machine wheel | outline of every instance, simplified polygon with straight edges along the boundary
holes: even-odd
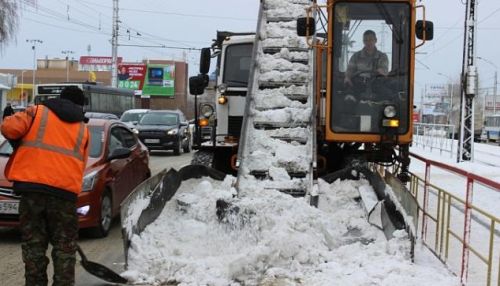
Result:
[[[194,153],[193,158],[191,162],[192,165],[202,165],[210,167],[214,166],[213,165],[214,157],[214,153],[210,151],[201,150]]]
[[[107,236],[111,227],[112,217],[112,201],[111,196],[109,191],[105,191],[101,199],[100,217],[98,226],[93,228],[89,229],[90,236],[97,238],[102,238]]]
[[[183,149],[183,152],[186,153],[190,153],[192,148],[191,145],[191,144],[190,140],[188,140],[186,145]]]

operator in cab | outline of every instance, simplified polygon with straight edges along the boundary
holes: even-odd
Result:
[[[377,39],[376,34],[373,30],[366,30],[363,34],[363,42],[364,46],[363,49],[353,54],[349,61],[347,69],[345,73],[344,84],[347,89],[352,89],[355,94],[358,94],[366,90],[370,83],[377,77],[383,76],[384,78],[388,73],[388,65],[389,63],[387,55],[376,48]]]

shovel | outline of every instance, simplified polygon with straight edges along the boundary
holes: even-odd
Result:
[[[128,280],[124,278],[112,270],[102,265],[88,260],[79,245],[77,245],[77,251],[81,258],[80,262],[84,269],[91,274],[105,281],[113,283],[120,283],[124,284],[128,282]]]

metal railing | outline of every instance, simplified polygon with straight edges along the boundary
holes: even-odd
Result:
[[[414,127],[413,134],[414,134],[413,143],[414,144],[421,147],[425,150],[427,149],[431,151],[435,150],[439,150],[441,155],[444,152],[450,154],[450,158],[455,156],[454,151],[455,125],[441,124],[418,123],[414,123]]]
[[[500,218],[477,206],[472,201],[474,189],[483,192],[500,193],[500,183],[440,162],[434,161],[412,153],[410,157],[425,163],[425,176],[422,178],[411,172],[410,191],[418,205],[418,211],[417,226],[420,239],[452,272],[459,276],[463,285],[500,285]],[[431,183],[431,168],[439,169],[439,173],[444,172],[453,177],[453,181],[463,181],[464,198],[450,192],[434,183]]]

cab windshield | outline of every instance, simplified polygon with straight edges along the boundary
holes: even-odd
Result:
[[[396,108],[396,117],[399,121],[398,134],[405,134],[408,130],[408,122],[410,103],[409,79],[410,75],[410,49],[411,45],[410,30],[410,5],[406,3],[381,3],[345,2],[338,2],[334,7],[335,20],[331,22],[334,37],[331,79],[332,83],[331,96],[331,124],[333,132],[340,133],[356,133],[381,134],[381,123],[384,118],[384,109],[391,104]]]
[[[230,87],[247,87],[249,75],[253,44],[235,44],[226,47],[224,63],[223,82]]]

